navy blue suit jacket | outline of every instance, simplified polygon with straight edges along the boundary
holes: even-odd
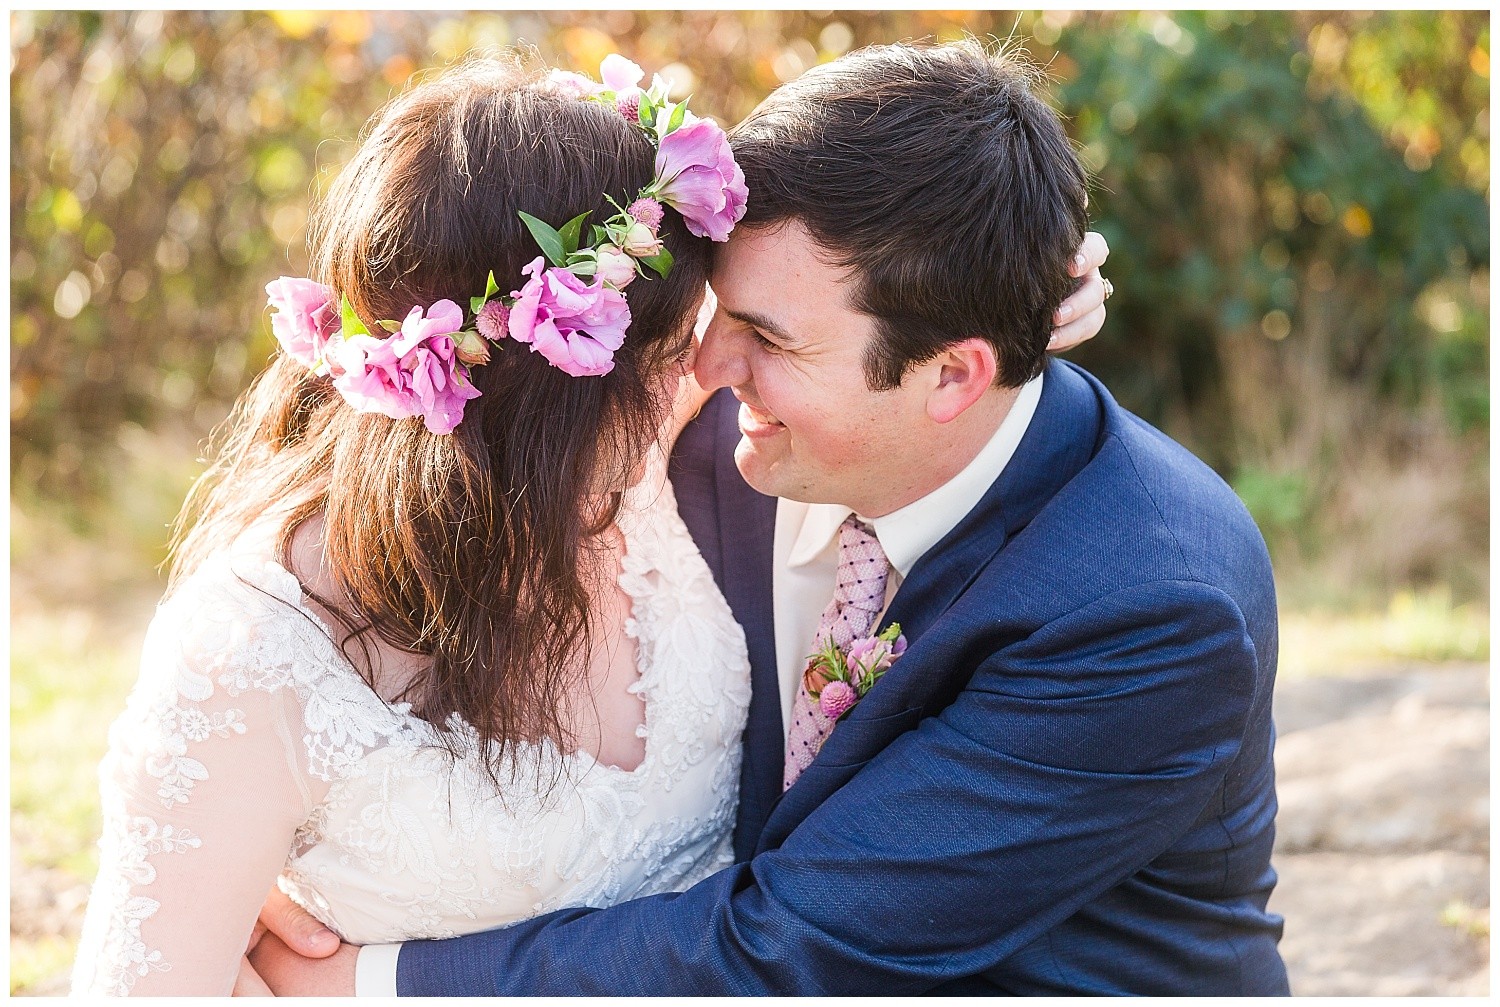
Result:
[[[643,898],[604,910],[563,910],[497,931],[403,947],[397,973],[401,995],[918,993],[1267,995],[1289,992],[1277,947],[1282,920],[1266,911],[1275,807],[1270,708],[1277,649],[1275,597],[1269,560],[1255,524],[1227,486],[1188,452],[1119,406],[1094,378],[1068,363],[1051,362],[1036,415],[1010,464],[974,510],[910,570],[885,618],[902,623],[911,648],[833,732],[814,763],[784,796],[779,794],[783,740],[771,621],[771,543],[775,502],[748,489],[733,466],[734,400],[719,395],[680,440],[671,469],[681,511],[748,636],[754,677],[735,845],[742,861],[682,893]]]

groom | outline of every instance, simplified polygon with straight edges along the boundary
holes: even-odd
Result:
[[[401,946],[394,970],[401,995],[857,993],[1259,995],[1289,992],[1277,946],[1282,921],[1266,911],[1275,807],[1270,711],[1277,642],[1272,574],[1260,535],[1228,487],[1182,448],[1122,409],[1090,374],[1044,356],[1051,311],[1068,291],[1067,262],[1084,232],[1084,175],[1053,113],[1032,94],[1030,69],[964,43],[864,49],[776,91],[732,136],[752,194],[748,213],[715,263],[718,308],[695,365],[705,388],[724,387],[680,439],[671,469],[682,514],[748,636],[754,679],[736,839],[738,863],[681,894],[648,897],[603,910],[563,910],[494,932]],[[843,644],[898,623],[910,646],[832,728],[802,673],[815,638]],[[365,949],[362,981],[390,964],[390,949]]]

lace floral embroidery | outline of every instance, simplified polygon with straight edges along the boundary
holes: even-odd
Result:
[[[303,602],[296,578],[272,562],[208,564],[163,605],[148,635],[141,681],[111,739],[112,764],[141,767],[153,806],[170,813],[205,812],[199,804],[218,763],[245,740],[294,744],[292,766],[309,780],[307,817],[296,828],[280,885],[322,920],[356,943],[455,936],[568,906],[604,906],[633,896],[685,888],[728,862],[749,681],[744,639],[680,519],[659,458],[650,477],[632,493],[620,516],[627,547],[620,583],[633,608],[626,631],[636,639],[640,678],[631,687],[645,702],[645,758],[634,771],[619,770],[547,743],[517,747],[499,794],[477,755],[456,759],[432,744],[435,730],[402,704],[386,705],[368,689]],[[153,860],[200,849],[200,838],[172,821],[133,814],[122,799],[110,801],[103,860],[74,988],[129,993],[141,977],[170,971],[175,945],[151,946],[163,902],[175,910],[194,894],[163,889]]]
[[[161,951],[148,947],[142,935],[142,925],[160,909],[160,902],[144,895],[132,895],[132,887],[148,887],[155,881],[157,872],[148,859],[157,854],[176,854],[200,847],[202,841],[188,830],[141,816],[129,816],[120,808],[106,817],[108,828],[100,843],[102,864],[114,866],[108,874],[101,873],[95,887],[111,892],[105,903],[111,910],[105,926],[104,946],[98,953],[98,971],[93,978],[91,992],[119,996],[128,995],[140,977],[171,969]]]
[[[291,574],[271,562],[246,571],[242,581],[223,558],[206,566],[159,609],[143,648],[143,675],[123,714],[111,729],[111,751],[104,774],[137,763],[158,785],[154,796],[168,813],[188,804],[196,787],[211,777],[209,767],[193,753],[204,742],[245,735],[251,727],[242,708],[204,708],[252,690],[270,694],[292,688],[303,708],[310,774],[325,779],[359,760],[367,750],[409,730],[400,720],[407,708],[386,708],[351,671],[341,670],[329,635],[302,607],[300,588]],[[81,943],[77,979],[93,991],[127,995],[140,977],[172,969],[164,953],[146,942],[145,927],[162,903],[144,893],[158,878],[150,858],[200,848],[200,838],[181,826],[130,813],[120,796],[106,786],[107,810],[101,848],[101,874],[90,902],[109,907],[107,921]]]

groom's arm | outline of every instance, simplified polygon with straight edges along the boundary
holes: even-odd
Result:
[[[782,846],[720,873],[684,893],[640,899],[605,910],[566,910],[496,931],[443,941],[407,943],[400,952],[397,984],[401,995],[656,994],[912,993],[990,968],[1153,860],[1195,821],[1238,751],[1255,687],[1255,653],[1239,611],[1221,591],[1198,583],[1173,582],[1126,589],[1051,623],[1023,642],[989,657],[951,707],[896,740],[795,829]]]

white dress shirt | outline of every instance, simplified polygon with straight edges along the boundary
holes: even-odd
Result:
[[[837,504],[810,504],[782,498],[777,502],[773,567],[773,613],[783,729],[790,730],[791,710],[819,622],[835,587],[838,558],[837,529],[854,510]],[[985,446],[964,469],[946,483],[915,502],[879,518],[860,518],[872,527],[893,569],[887,583],[887,605],[918,559],[940,541],[973,509],[1009,463],[1031,422],[1040,398],[1043,380],[1040,375],[1022,387],[1013,406]],[[363,946],[356,960],[356,996],[395,996],[399,944]]]
[[[843,505],[802,503],[782,498],[777,503],[773,568],[773,612],[784,731],[789,729],[791,711],[821,617],[834,593],[838,560],[837,529],[854,510]],[[1040,375],[1022,387],[1012,407],[991,438],[968,465],[953,478],[917,501],[879,518],[859,518],[871,526],[893,569],[887,583],[887,605],[918,559],[946,536],[977,504],[1006,467],[1029,426],[1039,401],[1043,380]]]

